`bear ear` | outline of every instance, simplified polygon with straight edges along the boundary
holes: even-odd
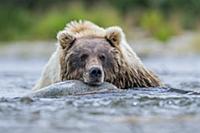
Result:
[[[68,33],[65,31],[60,31],[59,33],[58,31],[57,38],[58,40],[60,45],[63,49],[67,48],[67,49],[71,47],[75,40],[75,37],[69,33]]]
[[[121,28],[119,27],[110,27],[106,29],[106,38],[109,42],[111,45],[115,47],[120,45],[122,36],[123,33]]]

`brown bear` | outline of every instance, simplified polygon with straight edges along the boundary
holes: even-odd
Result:
[[[66,80],[80,80],[88,84],[93,85],[99,85],[105,81],[113,84],[122,89],[128,88],[139,87],[152,87],[163,86],[158,78],[158,77],[149,70],[143,65],[141,61],[126,41],[125,35],[120,27],[110,27],[105,29],[98,26],[88,21],[72,21],[61,31],[57,35],[58,42],[57,49],[51,57],[49,61],[43,70],[41,78],[35,86],[34,89],[39,89],[48,85],[58,82]]]

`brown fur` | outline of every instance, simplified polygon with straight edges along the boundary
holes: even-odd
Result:
[[[120,43],[121,37],[117,32],[112,32],[108,34],[106,32],[104,33],[94,25],[89,28],[86,27],[91,24],[77,26],[78,23],[71,24],[71,30],[69,25],[65,30],[69,32],[61,33],[58,35],[58,39],[62,48],[60,50],[60,61],[61,71],[60,76],[62,81],[65,80],[73,80],[71,79],[79,80],[83,80],[85,72],[87,69],[87,67],[91,65],[91,60],[95,60],[97,64],[103,68],[104,76],[104,81],[109,82],[115,85],[119,88],[125,89],[123,88],[140,87],[154,87],[162,85],[158,77],[154,75],[151,71],[147,69],[141,64],[136,64],[130,65],[127,60],[122,51],[120,47]],[[87,58],[83,61],[81,60],[83,54],[87,54]],[[101,58],[102,55],[107,58],[102,61]],[[101,32],[99,33],[95,37],[95,32]],[[133,61],[138,59],[132,58]]]

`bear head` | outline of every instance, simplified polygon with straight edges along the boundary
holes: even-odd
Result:
[[[122,32],[120,28],[118,27],[111,27],[105,30],[105,35],[103,36],[97,36],[89,35],[85,36],[77,37],[71,33],[64,30],[65,31],[60,31],[57,36],[57,38],[59,42],[61,52],[60,57],[60,61],[61,71],[60,75],[62,81],[67,80],[82,80],[82,81],[91,85],[99,85],[105,81],[113,83],[116,78],[118,71],[119,71],[122,57],[121,58],[122,55],[120,51],[120,44],[122,36]]]

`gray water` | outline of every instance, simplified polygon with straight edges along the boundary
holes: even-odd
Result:
[[[118,92],[110,93],[91,94],[78,96],[68,96],[60,98],[23,98],[21,97],[31,92],[31,88],[39,77],[42,68],[46,61],[47,60],[25,59],[0,59],[0,132],[3,133],[27,133],[25,132],[34,133],[45,133],[43,132],[51,133],[55,132],[72,133],[77,133],[81,132],[86,133],[166,133],[184,133],[199,132],[200,114],[200,56],[191,56],[189,57],[150,57],[143,60],[146,65],[158,74],[162,81],[170,87],[176,89],[168,90],[159,88],[128,90]]]

